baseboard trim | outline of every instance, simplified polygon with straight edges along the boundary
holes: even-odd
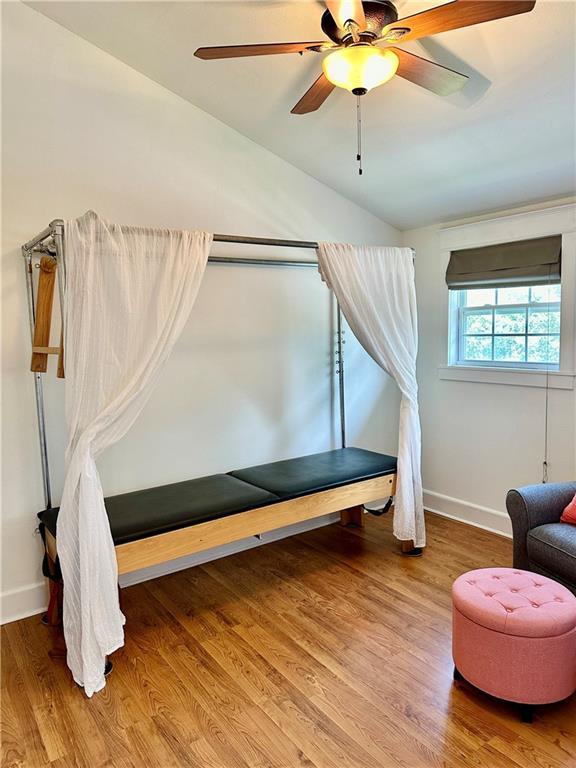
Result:
[[[294,535],[337,522],[341,518],[337,512],[317,518],[281,528],[264,534],[259,538],[253,537],[191,555],[127,574],[119,578],[120,587],[126,587],[241,552]],[[0,625],[32,616],[44,612],[47,606],[47,595],[45,582],[41,582],[1,593]]]
[[[47,607],[47,590],[45,582],[39,582],[15,589],[6,591],[1,593],[0,624],[4,624],[32,616],[45,611]]]
[[[512,538],[511,522],[507,514],[503,512],[442,494],[424,490],[424,507],[431,512],[505,537]]]

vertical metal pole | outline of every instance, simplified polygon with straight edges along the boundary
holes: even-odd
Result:
[[[50,477],[48,456],[42,380],[42,375],[36,371],[34,374],[35,392],[38,426],[45,506],[47,510],[52,507]],[[31,337],[32,346],[34,341],[35,317],[35,305],[34,294],[32,252],[22,247],[26,276],[27,292]]]
[[[59,301],[62,327],[64,331],[64,299],[66,276],[65,249],[64,242],[63,222],[57,220],[51,223],[50,227],[53,229],[53,238],[56,252],[58,289],[59,293]]]
[[[344,333],[342,312],[337,301],[337,348],[338,366],[337,371],[339,379],[339,394],[340,416],[341,438],[341,447],[346,448],[346,416],[345,393],[344,360],[344,348],[343,350],[344,341],[343,337]]]

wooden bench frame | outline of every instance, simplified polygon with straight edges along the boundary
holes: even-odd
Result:
[[[396,487],[396,473],[369,479],[279,502],[171,531],[151,536],[115,546],[119,576],[131,572],[275,530],[332,513],[340,512],[342,525],[363,526],[363,504],[394,495]],[[57,557],[57,541],[50,532],[46,530],[46,545],[49,558],[55,562]]]

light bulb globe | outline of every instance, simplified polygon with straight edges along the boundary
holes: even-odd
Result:
[[[322,65],[325,76],[334,85],[348,90],[356,95],[363,95],[373,88],[383,84],[391,79],[395,74],[399,65],[399,60],[397,55],[389,49],[381,49],[369,44],[357,44],[336,50],[324,58]]]

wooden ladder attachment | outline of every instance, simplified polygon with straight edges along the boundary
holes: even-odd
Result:
[[[50,347],[50,339],[54,291],[56,276],[57,261],[50,256],[44,255],[41,259],[39,265],[40,272],[38,286],[31,364],[31,372],[47,372],[48,355],[53,354],[58,355],[58,362],[57,377],[64,378],[62,331],[59,347]]]

